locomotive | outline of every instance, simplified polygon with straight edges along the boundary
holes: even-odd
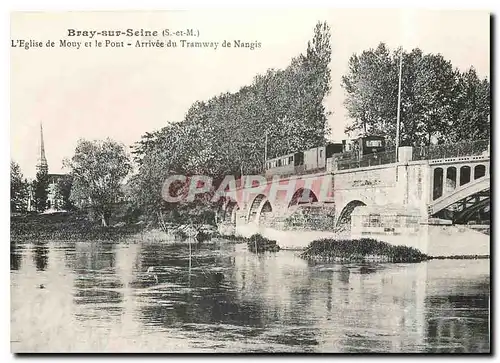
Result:
[[[301,151],[266,160],[265,167],[265,173],[266,177],[271,177],[275,175],[297,175],[320,171],[328,169],[328,165],[335,161],[344,160],[350,160],[354,161],[362,159],[365,156],[385,152],[385,138],[381,136],[372,135],[360,137],[352,140],[344,140],[340,143],[328,143],[325,145],[309,149],[305,151]]]

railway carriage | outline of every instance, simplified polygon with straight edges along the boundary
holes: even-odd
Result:
[[[325,170],[327,169],[327,165],[334,160],[360,160],[365,156],[380,153],[385,151],[385,137],[372,135],[352,140],[343,140],[342,143],[329,143],[324,146],[320,146],[303,151],[293,153],[267,160],[265,164],[265,174],[267,178],[276,175],[284,176],[289,175],[297,175]]]

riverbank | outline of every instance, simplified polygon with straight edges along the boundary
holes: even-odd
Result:
[[[145,230],[146,226],[142,223],[136,224],[120,224],[114,227],[104,227],[96,223],[91,222],[85,215],[77,213],[54,213],[52,214],[28,214],[15,216],[11,216],[10,225],[10,232],[11,240],[17,241],[56,240],[96,240],[115,241],[139,234]]]
[[[213,238],[220,237],[215,226],[203,225],[164,224],[163,228],[142,222],[127,224],[122,222],[106,227],[89,220],[85,214],[61,212],[62,213],[11,215],[10,232],[11,240],[19,242],[28,241],[43,241],[47,240],[58,241],[98,241],[115,242],[119,241],[132,242],[141,241],[145,242],[170,243],[206,242]]]

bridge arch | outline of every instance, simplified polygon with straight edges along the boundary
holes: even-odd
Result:
[[[350,229],[351,223],[351,215],[355,208],[361,206],[365,206],[367,205],[363,202],[359,200],[353,200],[346,204],[339,215],[336,225],[337,228],[342,227],[349,229]]]
[[[460,186],[461,186],[470,182],[471,180],[471,167],[469,166],[462,166],[460,169]]]
[[[227,197],[222,197],[219,202],[219,207],[217,211],[217,221],[225,223],[236,223],[236,212],[241,209],[239,203],[235,200],[231,198]]]
[[[474,180],[475,180],[482,177],[486,175],[486,166],[482,164],[481,164],[474,166]]]
[[[318,198],[316,194],[311,190],[307,188],[299,188],[293,195],[289,203],[288,204],[288,208],[289,208],[296,205],[310,203],[318,202]]]
[[[448,192],[453,191],[457,186],[457,168],[454,166],[449,166],[446,170],[446,180],[445,187],[447,191]]]
[[[259,223],[260,218],[263,213],[271,213],[274,209],[268,198],[263,194],[258,194],[253,200],[248,211],[247,220],[249,222],[254,222]]]
[[[444,175],[444,171],[442,167],[437,167],[433,169],[433,184],[432,182],[433,188],[433,198],[431,199],[435,200],[439,198],[443,195]]]
[[[229,200],[226,206],[223,217],[224,222],[235,224],[236,222],[236,213],[239,209],[239,207],[236,201],[230,200]]]

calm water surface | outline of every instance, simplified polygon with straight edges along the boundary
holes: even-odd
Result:
[[[296,252],[286,251],[256,255],[248,251],[245,244],[229,244],[222,242],[212,244],[194,245],[190,264],[187,244],[175,246],[155,243],[119,244],[80,242],[61,242],[11,245],[11,347],[14,352],[328,352],[489,352],[489,260],[438,260],[417,264],[311,264],[297,257]]]

